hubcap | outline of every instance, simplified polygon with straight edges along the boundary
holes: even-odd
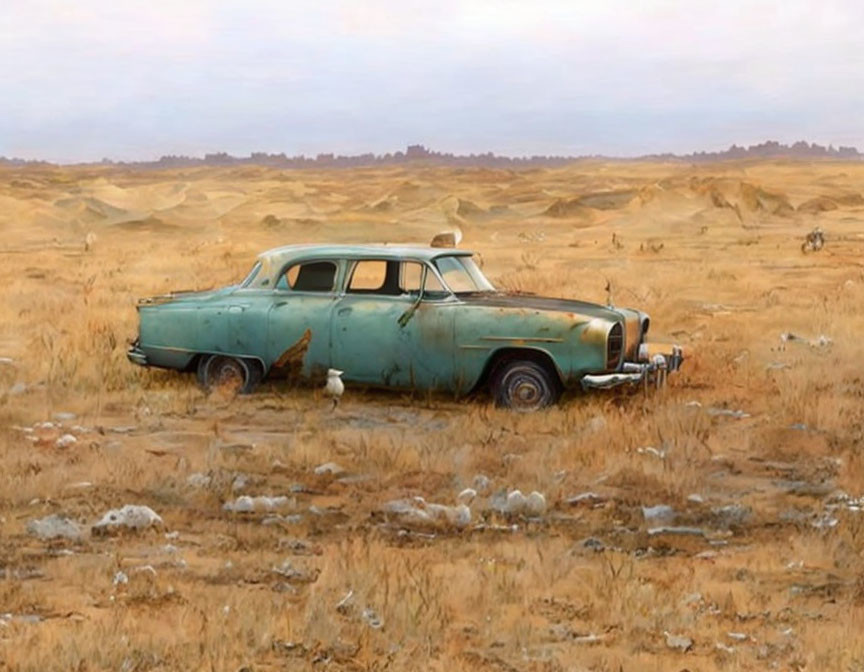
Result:
[[[213,377],[213,386],[228,392],[236,392],[244,385],[244,373],[241,366],[235,361],[228,359],[224,359],[217,363]]]
[[[511,408],[522,411],[530,411],[538,409],[543,405],[545,392],[542,382],[528,372],[518,370],[513,372],[509,382],[508,388]]]

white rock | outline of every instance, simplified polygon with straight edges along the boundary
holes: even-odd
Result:
[[[163,522],[160,516],[153,511],[150,507],[141,505],[126,505],[120,509],[110,510],[93,526],[93,530],[97,532],[123,528],[137,530],[144,529],[156,525],[161,525]]]
[[[671,634],[667,631],[664,632],[667,647],[673,649],[685,652],[689,651],[693,647],[693,642],[691,638],[684,636]]]
[[[129,582],[128,576],[122,571],[117,571],[114,576],[112,582],[114,586],[128,584]]]
[[[541,517],[546,513],[547,507],[545,496],[541,493],[537,491],[533,491],[528,496],[525,503],[525,511],[528,516],[535,517]]]
[[[68,448],[75,445],[78,440],[74,435],[70,434],[64,434],[57,439],[55,443],[55,447],[63,449]]]
[[[199,488],[203,488],[209,486],[212,480],[210,476],[202,473],[193,473],[188,476],[186,480],[187,484],[193,487]]]
[[[252,497],[244,495],[239,497],[233,502],[226,502],[223,506],[223,510],[239,513],[246,513],[254,511],[255,505]]]
[[[374,629],[379,629],[383,627],[383,623],[380,618],[374,610],[370,607],[366,607],[362,613],[362,618],[366,623],[370,627]]]
[[[656,505],[658,506],[647,507],[643,506],[642,509],[643,516],[646,521],[666,520],[664,521],[673,520],[675,516],[675,512],[673,508],[667,505]]]
[[[41,519],[35,519],[30,521],[27,526],[28,533],[46,540],[61,538],[76,540],[82,538],[82,531],[80,526],[75,521],[63,516],[54,514]]]
[[[288,503],[288,498],[285,496],[258,496],[254,497],[246,496],[240,496],[233,502],[226,502],[223,506],[223,510],[239,513],[247,513],[257,511],[272,511],[278,508],[285,507]]]
[[[476,474],[472,482],[473,488],[478,492],[485,492],[491,486],[491,481],[488,477],[483,474]]]
[[[460,503],[470,505],[477,496],[477,491],[472,488],[467,488],[462,490],[457,497],[457,499]]]
[[[516,489],[508,493],[507,497],[506,510],[508,513],[516,515],[521,514],[525,511],[527,500],[526,498],[520,490]]]
[[[339,476],[345,472],[344,468],[334,462],[328,462],[318,466],[314,470],[315,475],[326,475]]]

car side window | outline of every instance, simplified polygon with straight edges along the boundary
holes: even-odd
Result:
[[[399,286],[399,262],[395,260],[360,260],[354,264],[346,291],[350,294],[370,294],[394,296],[402,293]]]
[[[337,268],[335,263],[330,261],[317,261],[313,262],[302,262],[289,267],[276,284],[277,289],[290,289],[295,291],[314,292],[332,292],[334,288]]]
[[[410,262],[406,261],[401,263],[399,286],[402,294],[406,294],[415,296],[419,295],[421,287],[423,266],[417,262]]]
[[[434,272],[430,268],[427,272],[424,288],[424,298],[431,300],[449,298],[450,293],[442,284]]]

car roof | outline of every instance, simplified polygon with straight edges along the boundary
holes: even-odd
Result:
[[[288,262],[294,259],[329,258],[344,258],[411,259],[427,261],[444,256],[472,256],[473,252],[469,250],[450,248],[402,245],[398,246],[365,244],[359,245],[296,244],[279,247],[268,250],[260,254],[259,258],[270,266]]]

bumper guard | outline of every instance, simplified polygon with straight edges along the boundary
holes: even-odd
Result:
[[[137,338],[129,347],[127,350],[127,357],[129,361],[137,365],[145,367],[149,366],[146,355],[140,348]]]
[[[639,348],[638,356],[641,362],[624,362],[620,371],[607,374],[592,374],[583,376],[581,380],[582,389],[608,389],[622,385],[636,385],[641,383],[646,389],[650,385],[660,388],[665,385],[668,374],[679,370],[684,359],[683,351],[680,346],[674,345],[668,348],[669,352],[657,352],[651,355],[649,347],[643,344]]]

